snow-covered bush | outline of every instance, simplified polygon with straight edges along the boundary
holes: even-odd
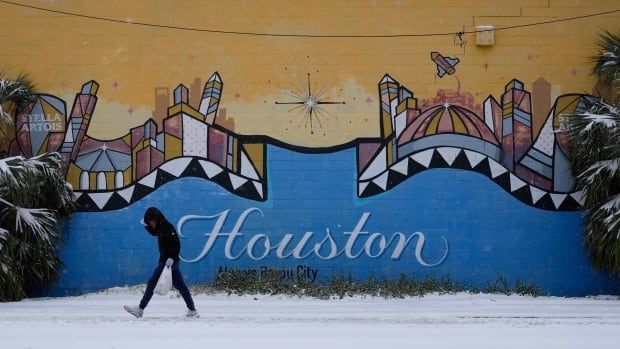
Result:
[[[585,244],[590,253],[593,264],[596,268],[620,275],[620,105],[617,97],[620,91],[620,36],[605,32],[599,41],[601,52],[593,58],[595,62],[594,72],[599,75],[600,81],[609,88],[611,102],[599,99],[583,114],[569,116],[569,141],[572,169],[576,176],[577,188],[583,190],[585,211],[584,222],[586,231]]]
[[[0,301],[16,300],[37,292],[56,277],[60,261],[57,254],[61,239],[60,221],[68,218],[73,208],[73,192],[64,180],[60,155],[56,153],[48,153],[28,159],[20,156],[0,159]],[[30,83],[22,76],[15,80],[3,79],[0,72],[0,129],[5,129],[13,123],[13,113],[18,113],[33,100],[34,92]],[[0,137],[6,136],[0,132]]]

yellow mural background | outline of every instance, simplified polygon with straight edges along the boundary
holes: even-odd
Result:
[[[74,97],[84,82],[93,79],[100,83],[99,100],[89,131],[90,136],[102,139],[116,138],[151,117],[155,108],[155,89],[163,86],[171,90],[181,82],[189,87],[196,77],[203,82],[217,70],[225,83],[220,108],[226,109],[226,117],[234,119],[234,131],[241,134],[264,134],[292,144],[311,146],[336,145],[358,137],[377,136],[379,132],[378,82],[386,72],[411,90],[420,101],[431,98],[441,89],[471,93],[476,103],[481,103],[490,94],[499,97],[510,80],[517,77],[529,91],[534,81],[541,76],[552,84],[552,97],[565,93],[590,93],[595,83],[588,57],[596,53],[596,39],[602,29],[617,30],[620,17],[618,13],[597,17],[495,32],[495,46],[476,47],[474,34],[465,34],[466,46],[455,45],[455,35],[399,38],[300,38],[231,35],[152,28],[80,18],[23,8],[0,3],[0,68],[8,73],[27,72],[40,91],[63,97],[70,108]],[[489,24],[499,27],[537,22],[604,11],[618,7],[618,0],[510,0],[358,1],[130,1],[24,0],[20,3],[136,22],[247,32],[358,35],[420,33],[451,33],[474,30],[476,25]],[[312,134],[298,113],[274,102],[291,100],[286,91],[304,85],[309,72],[314,86],[327,88],[329,100],[347,103],[325,107],[334,115],[322,117],[322,125]],[[429,58],[432,51],[460,59],[455,75],[438,78],[436,64]],[[535,120],[535,126],[540,126],[543,120]]]

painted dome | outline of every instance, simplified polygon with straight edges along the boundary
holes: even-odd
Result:
[[[405,128],[398,141],[399,145],[405,144],[414,140],[429,136],[440,134],[460,134],[475,137],[496,145],[500,144],[493,133],[480,117],[471,111],[459,106],[445,103],[441,105],[437,105],[425,110],[417,117]]]

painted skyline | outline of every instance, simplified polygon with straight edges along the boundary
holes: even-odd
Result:
[[[521,81],[514,79],[508,83],[499,99],[489,95],[480,107],[473,104],[467,93],[440,91],[430,104],[427,99],[422,110],[414,94],[387,74],[379,81],[380,115],[377,121],[381,137],[359,139],[338,146],[323,148],[301,147],[279,142],[267,135],[253,136],[238,135],[217,121],[223,119],[225,125],[234,125],[219,107],[224,85],[219,73],[214,73],[205,84],[199,102],[192,95],[201,79],[196,79],[192,91],[180,83],[172,92],[172,105],[162,107],[168,91],[156,87],[154,117],[117,139],[101,140],[88,136],[88,127],[95,113],[99,85],[94,81],[86,82],[76,96],[71,112],[67,115],[65,102],[55,96],[41,95],[28,111],[16,118],[16,138],[11,142],[10,154],[36,155],[48,151],[60,151],[67,179],[73,186],[78,196],[86,210],[108,210],[126,206],[155,190],[162,184],[179,177],[194,176],[213,181],[235,194],[253,200],[264,201],[267,194],[267,168],[266,145],[271,144],[303,152],[329,152],[357,146],[358,196],[364,198],[389,190],[408,177],[422,170],[439,167],[455,168],[480,172],[529,205],[551,210],[576,209],[580,206],[578,193],[573,193],[574,182],[566,155],[566,135],[559,130],[561,114],[583,111],[593,97],[577,94],[560,96],[549,110],[550,84],[541,78],[534,85],[534,98]],[[544,120],[539,130],[535,129],[537,120]],[[160,118],[164,108],[167,116]]]
[[[581,205],[580,193],[574,193],[574,181],[567,155],[567,136],[561,127],[561,115],[582,113],[593,100],[593,96],[578,94],[563,95],[557,98],[552,108],[547,109],[551,85],[540,77],[534,84],[534,100],[521,81],[514,79],[507,84],[499,100],[490,95],[486,98],[480,111],[476,112],[465,93],[439,94],[444,99],[435,99],[435,104],[421,110],[413,93],[386,74],[378,85],[381,98],[381,139],[358,144],[358,195],[362,197],[372,196],[390,189],[411,175],[428,168],[456,168],[480,172],[488,176],[509,192],[527,204],[546,209],[576,208]],[[541,129],[535,132],[535,118],[544,120]]]

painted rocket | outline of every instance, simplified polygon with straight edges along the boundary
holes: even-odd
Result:
[[[438,52],[431,52],[431,58],[436,64],[438,69],[437,74],[440,78],[446,74],[451,75],[455,73],[455,66],[461,61],[457,58],[444,57]]]

